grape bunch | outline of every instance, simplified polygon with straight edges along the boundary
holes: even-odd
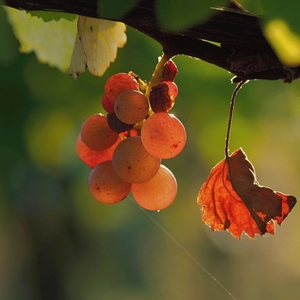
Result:
[[[131,192],[134,199],[142,207],[149,210],[160,210],[165,208],[173,202],[177,193],[177,184],[175,176],[168,168],[161,164],[162,160],[174,157],[182,151],[186,142],[186,132],[182,123],[173,115],[169,113],[175,102],[178,92],[174,79],[178,72],[176,65],[171,59],[167,60],[162,57],[157,65],[149,83],[142,81],[134,72],[113,74],[107,81],[104,87],[104,93],[101,104],[107,113],[106,115],[98,113],[91,116],[83,123],[77,139],[76,148],[79,158],[91,168],[88,180],[88,185],[91,195],[100,202],[107,204],[113,204],[122,201]]]

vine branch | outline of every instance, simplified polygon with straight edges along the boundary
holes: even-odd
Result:
[[[173,33],[161,28],[157,19],[155,8],[155,4],[156,0],[139,0],[135,6],[122,17],[114,20],[120,21],[152,38],[161,44],[163,50],[168,56],[185,55],[194,57],[215,65],[224,69],[236,76],[231,80],[235,83],[247,80],[256,79],[276,80],[281,79],[285,82],[291,82],[300,76],[300,66],[294,67],[286,67],[280,62],[264,36],[261,29],[259,17],[252,14],[243,9],[236,1],[229,1],[227,8],[212,8],[212,15],[207,21],[198,24],[180,33]],[[96,18],[106,18],[98,13],[98,0],[4,0],[5,5],[19,9],[66,12]]]

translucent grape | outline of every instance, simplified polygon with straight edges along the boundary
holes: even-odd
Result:
[[[124,180],[131,183],[138,183],[146,181],[150,179],[155,175],[159,168],[161,159],[153,156],[147,152],[142,143],[140,136],[133,136],[135,137],[130,137],[122,141],[117,147],[113,155],[113,165],[114,169],[118,175]]]
[[[178,74],[178,70],[176,65],[173,60],[170,60],[163,66],[162,75],[163,80],[166,80],[173,81],[177,74]]]
[[[114,109],[115,113],[119,120],[127,124],[133,124],[138,123],[144,119],[148,115],[149,109],[149,105],[148,100],[144,94],[138,91],[131,90],[122,93],[116,100],[114,105]]]
[[[87,119],[83,124],[81,128],[81,138],[84,143],[91,149],[97,151],[101,151],[105,150],[109,148],[116,142],[118,138],[118,134],[110,128],[107,122],[107,117],[101,114],[94,114]]]
[[[176,179],[172,172],[165,166],[161,165],[157,173],[148,181],[141,183],[136,184],[132,184],[132,189],[131,187],[132,194],[136,202],[142,207],[149,210],[161,210],[167,207],[175,200],[177,193],[177,184]]]
[[[175,82],[171,81],[170,81],[165,80],[160,83],[164,84],[167,84],[169,88],[169,90],[170,96],[171,94],[174,100],[178,95],[178,88]]]
[[[88,179],[88,184],[89,190],[93,197],[100,202],[107,204],[112,204],[117,203],[123,200],[129,193],[131,188],[131,184],[121,179],[116,173],[113,168],[111,159],[99,164],[92,169],[91,170]]]
[[[111,103],[106,94],[104,94],[102,98],[102,105],[106,112],[111,113],[115,112],[114,111],[114,105]]]
[[[124,92],[130,90],[139,90],[139,85],[137,81],[136,81],[134,77],[126,73],[117,73],[108,78],[108,79],[104,87],[104,90],[107,97],[109,101],[110,101],[113,105],[119,95]]]
[[[186,143],[187,138],[185,129],[182,123],[174,116],[164,112],[156,113],[150,116],[142,126],[141,135],[141,139],[144,146],[147,151],[154,156],[165,159],[174,157],[180,153],[183,149]]]
[[[120,137],[118,138],[114,145],[107,149],[102,151],[96,151],[91,149],[87,147],[85,143],[83,143],[81,139],[81,135],[79,134],[77,138],[76,145],[76,149],[78,157],[80,158],[82,162],[91,167],[95,167],[98,164],[104,161],[108,160],[112,160],[112,158],[114,151],[117,146],[121,141]]]

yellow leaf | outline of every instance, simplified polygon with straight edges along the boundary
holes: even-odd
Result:
[[[283,20],[279,19],[274,19],[267,23],[264,29],[265,36],[268,40],[273,48],[279,59],[284,65],[289,66],[296,66],[300,65],[300,37],[293,33],[288,26]]]
[[[98,76],[102,76],[105,71],[114,60],[116,59],[117,49],[126,43],[126,35],[125,33],[126,27],[123,23],[92,18],[88,17],[80,16],[78,20],[77,33],[70,69],[70,73],[75,79],[81,73],[85,71],[86,66],[93,75]]]
[[[37,57],[40,62],[47,63],[51,66],[59,68],[62,71],[67,71],[69,67],[73,47],[76,34],[76,21],[69,21],[65,19],[61,19],[58,21],[53,20],[46,23],[40,18],[33,16],[23,11],[7,7],[6,8],[9,20],[13,27],[14,32],[20,43],[20,51],[26,53],[33,51],[35,52]]]

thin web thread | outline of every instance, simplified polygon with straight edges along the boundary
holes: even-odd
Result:
[[[173,236],[168,232],[145,210],[137,205],[135,201],[132,197],[133,196],[128,196],[128,197],[153,223],[170,239],[177,245],[177,247],[181,249],[187,256],[203,270],[213,281],[229,295],[232,299],[237,300],[237,298],[223,285],[209,272],[206,268],[189,253]]]

